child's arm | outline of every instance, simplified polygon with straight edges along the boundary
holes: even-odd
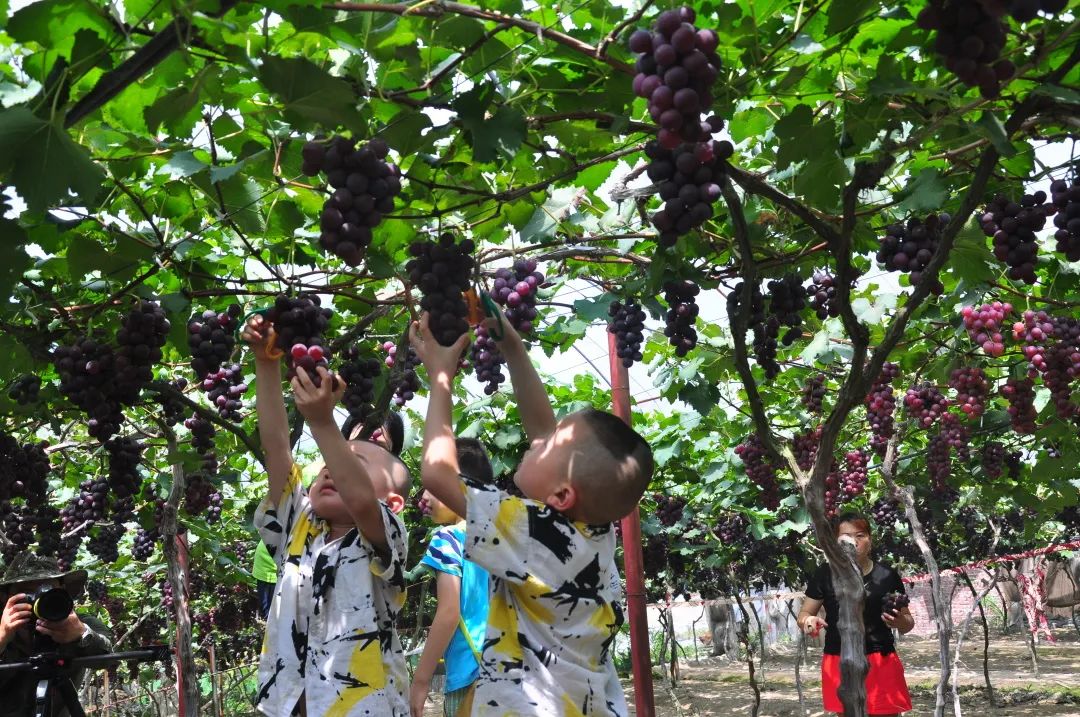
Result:
[[[241,336],[250,346],[255,357],[256,379],[256,409],[259,438],[265,455],[268,480],[268,496],[274,505],[278,502],[287,484],[288,477],[293,464],[288,422],[281,385],[280,359],[270,357],[269,325],[261,315],[251,317]]]
[[[415,671],[409,697],[411,717],[423,717],[424,708],[431,686],[431,680],[439,660],[445,653],[460,620],[460,578],[445,572],[437,572],[436,584],[437,600],[437,608],[417,667]]]
[[[317,370],[322,380],[317,388],[305,370],[298,371],[292,382],[297,407],[304,416],[338,492],[353,521],[367,541],[380,550],[388,549],[388,541],[382,515],[382,509],[375,492],[370,475],[368,462],[352,451],[333,419],[333,408],[347,387],[340,376],[336,376],[337,390],[334,389],[335,377],[322,367]]]
[[[500,325],[503,337],[498,343],[499,349],[506,360],[523,428],[529,441],[545,438],[555,430],[556,424],[555,417],[546,388],[531,361],[523,340],[513,327],[500,315],[497,319]]]
[[[460,356],[468,340],[468,334],[463,335],[452,347],[443,347],[434,339],[429,326],[429,316],[425,311],[419,323],[413,323],[410,334],[410,344],[427,369],[430,386],[427,418],[425,423],[421,475],[423,486],[458,516],[466,516],[466,502],[461,486],[456,444],[452,426],[452,387]]]

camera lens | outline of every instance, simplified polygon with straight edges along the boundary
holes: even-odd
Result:
[[[34,615],[40,619],[50,621],[57,621],[65,619],[71,612],[74,606],[74,600],[65,588],[53,588],[42,592],[30,597]]]

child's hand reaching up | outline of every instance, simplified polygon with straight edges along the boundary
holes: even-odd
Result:
[[[316,386],[306,370],[302,369],[298,370],[291,383],[294,391],[296,407],[310,424],[334,422],[333,409],[344,393],[347,386],[341,377],[333,375],[323,367],[318,367],[317,372],[320,378],[320,385]]]
[[[449,387],[457,370],[460,359],[470,339],[469,334],[465,333],[450,347],[442,346],[434,337],[430,328],[430,314],[424,311],[419,322],[413,322],[410,331],[410,343],[427,370],[429,379],[433,384],[442,383]]]
[[[276,349],[273,344],[273,326],[263,316],[256,314],[250,318],[241,333],[241,338],[250,346],[257,361],[274,362],[281,358],[282,352]]]

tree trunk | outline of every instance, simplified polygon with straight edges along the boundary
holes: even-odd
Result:
[[[801,628],[798,630],[797,649],[795,667],[795,682],[799,703],[799,713],[800,717],[805,717],[808,713],[806,708],[801,676],[801,667],[806,655],[806,646],[805,635]],[[791,600],[787,600],[786,604],[788,612],[796,622],[798,628],[797,614],[793,609],[793,604]]]
[[[976,610],[982,611],[982,601],[994,587],[993,578],[981,592],[977,593],[971,580],[965,571],[960,571],[960,574],[967,585],[974,599],[973,604],[964,619],[957,634],[952,667],[952,692],[954,713],[955,717],[961,717],[961,706],[959,694],[959,664],[962,645],[965,636]],[[994,703],[992,687],[989,692],[991,703]],[[988,687],[989,683],[988,674],[986,674]],[[986,665],[984,661],[984,675]]]
[[[179,696],[183,703],[183,717],[198,717],[199,707],[199,687],[192,646],[191,624],[188,600],[186,567],[180,554],[183,537],[178,525],[177,511],[186,489],[186,477],[182,464],[175,462],[172,466],[173,483],[163,511],[162,535],[163,539],[163,550],[167,563],[168,578],[172,590],[177,628],[176,645],[177,676],[179,684]],[[169,455],[177,455],[178,451],[175,436],[171,431],[167,431]]]
[[[749,636],[749,616],[738,593],[735,589],[735,599],[743,618],[742,624],[742,628],[738,629],[738,634],[741,642],[743,642],[747,652],[747,661],[749,676],[749,682],[754,694],[754,702],[752,706],[752,717],[758,717],[761,700],[761,695],[759,687],[756,680],[754,662],[751,642]]]

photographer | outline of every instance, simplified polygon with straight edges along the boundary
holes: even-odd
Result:
[[[39,557],[27,552],[15,557],[0,580],[0,605],[4,606],[0,624],[0,664],[24,662],[36,653],[55,652],[65,657],[82,657],[108,653],[111,649],[111,633],[102,622],[93,616],[76,614],[73,610],[62,620],[44,620],[34,617],[34,607],[26,599],[28,595],[37,595],[42,589],[64,588],[74,601],[82,592],[87,574],[82,570],[60,573],[55,559]],[[0,674],[0,717],[21,717],[33,713],[35,687],[39,678],[28,671]],[[57,703],[55,692],[53,702],[46,714],[50,717],[67,717],[68,710]],[[81,684],[85,670],[76,670],[70,678],[77,690]]]

